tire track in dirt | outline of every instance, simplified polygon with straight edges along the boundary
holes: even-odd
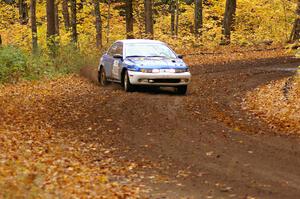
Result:
[[[112,93],[102,111],[93,113],[97,115],[108,114],[113,121],[111,128],[119,128],[118,132],[105,135],[109,137],[107,145],[112,145],[119,149],[118,153],[130,160],[143,161],[149,160],[158,165],[156,169],[144,170],[146,177],[155,173],[166,177],[175,183],[157,182],[145,177],[145,183],[149,183],[154,189],[152,194],[153,198],[164,196],[172,198],[182,196],[187,196],[197,198],[209,197],[224,198],[245,198],[249,197],[268,198],[297,198],[300,194],[300,156],[299,138],[281,136],[262,122],[248,114],[241,109],[241,101],[245,92],[269,81],[292,75],[289,71],[272,70],[272,68],[289,68],[297,66],[300,62],[290,58],[282,59],[275,59],[259,60],[248,62],[238,62],[215,66],[205,65],[192,67],[193,80],[187,96],[179,96],[168,90],[155,90],[139,89],[138,92],[130,93],[122,92],[120,86],[113,84],[107,87]],[[81,70],[81,74],[93,82],[97,82],[95,67],[86,67]]]

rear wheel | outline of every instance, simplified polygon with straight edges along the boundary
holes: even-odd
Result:
[[[105,69],[102,67],[101,67],[99,72],[98,73],[98,82],[99,82],[101,86],[106,86],[108,83],[106,76]]]
[[[177,89],[177,93],[181,95],[185,95],[187,92],[187,85],[182,85],[184,86],[178,86]]]
[[[124,89],[126,92],[130,92],[134,91],[134,86],[130,83],[129,76],[127,71],[125,71],[124,73],[123,82],[124,80],[123,86],[124,84]]]

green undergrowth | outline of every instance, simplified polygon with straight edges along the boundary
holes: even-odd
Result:
[[[30,52],[25,51],[20,48],[16,46],[4,46],[0,47],[0,83],[15,83],[21,80],[34,80],[44,78],[51,78],[67,74],[74,73],[78,72],[80,68],[86,65],[92,65],[96,64],[98,59],[100,55],[99,51],[92,52],[84,52],[77,48],[71,45],[66,46],[61,46],[56,49],[55,55],[51,55],[47,52],[43,50],[38,50],[34,55]]]

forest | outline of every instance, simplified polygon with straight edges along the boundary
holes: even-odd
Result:
[[[140,198],[242,198],[246,199],[265,198],[279,199],[286,198],[299,198],[300,139],[300,59],[300,0],[0,0],[0,198],[107,198],[111,199]],[[138,38],[161,40],[166,43],[179,54],[187,65],[185,72],[191,73],[192,77],[186,95],[179,95],[174,88],[159,88],[138,87],[132,92],[124,92],[122,86],[114,83],[100,86],[97,68],[101,56],[116,40]],[[135,57],[143,62],[146,57]],[[175,56],[170,60],[176,64]]]
[[[40,72],[51,68],[35,67],[42,62],[54,67],[50,74],[58,69],[64,71],[74,70],[62,65],[80,65],[78,57],[84,57],[86,64],[95,62],[103,50],[107,49],[115,40],[127,38],[150,38],[164,41],[183,54],[208,49],[214,49],[226,45],[242,47],[271,45],[282,46],[299,39],[299,25],[300,3],[293,0],[266,0],[262,1],[254,0],[202,0],[161,0],[129,0],[123,1],[106,0],[2,0],[0,4],[0,41],[1,45],[8,48],[2,48],[0,57],[11,56],[23,57],[17,65],[22,68],[23,73],[31,67],[30,75],[40,77]],[[3,69],[0,70],[1,81],[13,81],[6,78],[8,73],[17,73]],[[25,74],[14,74],[10,77],[21,76]],[[9,51],[13,51],[17,55],[12,55]],[[3,67],[8,63],[2,63]]]

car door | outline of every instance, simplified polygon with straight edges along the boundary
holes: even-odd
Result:
[[[121,75],[122,65],[123,59],[119,58],[113,58],[113,62],[111,70],[112,78],[112,79],[117,80],[121,80]],[[121,42],[117,42],[116,45],[116,49],[115,54],[121,55],[123,58],[123,43]]]
[[[103,64],[105,69],[106,75],[108,79],[113,79],[112,74],[112,70],[114,62],[114,60],[113,55],[116,54],[117,47],[117,43],[114,43],[109,49],[105,55],[103,57]]]

